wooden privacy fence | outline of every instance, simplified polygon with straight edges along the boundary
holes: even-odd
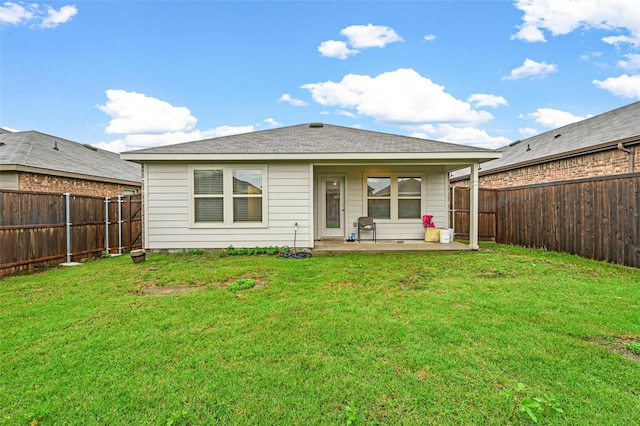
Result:
[[[461,187],[451,187],[449,203],[450,211],[450,222],[453,226],[455,235],[458,238],[468,239],[470,226],[470,207],[469,188]],[[495,241],[496,237],[496,214],[497,208],[496,203],[497,199],[496,194],[496,190],[490,189],[479,189],[479,201],[478,236],[479,240],[486,240]]]
[[[102,197],[49,193],[2,190],[0,194],[0,276],[26,269],[31,269],[49,264],[75,261],[98,256],[105,252],[112,254],[120,254],[142,247],[142,217],[141,194],[112,197]]]
[[[640,268],[640,173],[631,174],[505,189],[494,190],[480,189],[480,211],[495,210],[495,231],[492,238],[497,242],[540,248],[579,255],[583,257],[612,262]],[[464,207],[468,208],[468,189],[452,188],[452,213],[456,235],[460,237],[468,236],[468,219],[464,214]],[[484,239],[490,232],[491,223],[482,221],[482,213],[478,232]],[[460,211],[453,210],[456,205],[460,206]]]

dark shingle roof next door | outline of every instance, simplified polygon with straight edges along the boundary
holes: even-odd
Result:
[[[414,153],[489,154],[489,158],[497,158],[496,151],[456,144],[418,138],[383,133],[326,124],[311,123],[222,137],[140,150],[124,153],[123,158],[130,159],[146,159],[148,154],[233,154],[237,155],[246,154],[357,154]]]
[[[627,139],[640,137],[640,102],[636,102],[617,109],[531,137],[502,148],[503,154],[502,158],[482,164],[481,175],[489,174],[551,160],[564,156],[580,154],[599,149],[605,145],[614,145]]]
[[[6,169],[10,167],[24,170],[28,168],[33,171],[55,175],[62,173],[77,175],[90,180],[113,182],[139,186],[141,182],[141,165],[121,160],[117,154],[35,131],[0,133],[0,164]]]

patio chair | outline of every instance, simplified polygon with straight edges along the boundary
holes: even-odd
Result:
[[[374,218],[368,217],[359,217],[357,222],[358,226],[358,242],[361,243],[361,231],[373,231],[373,240],[375,244],[377,242],[376,229],[376,224],[373,219]]]

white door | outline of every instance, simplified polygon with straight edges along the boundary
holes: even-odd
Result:
[[[344,177],[323,177],[321,180],[321,238],[343,238],[345,230],[344,208],[345,204],[344,199]]]

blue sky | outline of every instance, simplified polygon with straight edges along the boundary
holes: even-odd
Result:
[[[315,121],[372,130],[493,148],[640,100],[640,8],[635,0],[418,1],[232,1],[142,1],[0,2],[0,126],[13,130],[35,130],[83,143],[93,144],[116,152]]]

